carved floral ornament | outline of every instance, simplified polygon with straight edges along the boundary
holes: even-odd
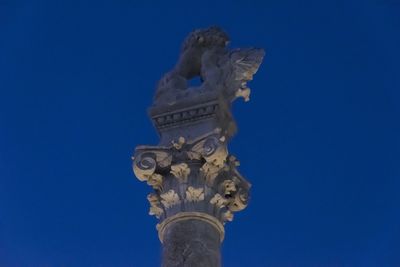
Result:
[[[170,173],[174,175],[181,183],[185,183],[190,173],[190,169],[187,163],[178,163],[180,164],[171,165],[171,169]]]
[[[176,205],[180,205],[183,200],[191,202],[199,202],[205,200],[204,188],[197,188],[189,186],[186,191],[182,199],[176,192],[172,189],[164,193],[160,194],[160,196],[154,193],[149,194],[148,198],[150,205],[150,215],[154,215],[158,218],[164,213],[164,209],[168,209]],[[243,209],[247,206],[247,193],[240,192],[232,196],[230,192],[229,195],[224,196],[218,193],[216,193],[209,199],[209,203],[213,205],[219,209],[226,208],[230,212],[234,212],[239,211]],[[229,214],[224,215],[230,218],[234,215]]]
[[[167,192],[160,195],[161,199],[162,199],[161,202],[166,209],[167,207],[167,209],[173,206],[181,203],[181,201],[178,195],[175,191],[171,189],[172,190],[167,191]]]
[[[215,205],[216,207],[221,208],[226,206],[229,202],[229,200],[225,198],[218,193],[216,193],[212,199],[211,198],[210,203]]]
[[[187,189],[186,194],[186,199],[187,201],[191,201],[196,202],[204,200],[204,189],[202,188],[195,188],[191,186],[190,185]]]
[[[156,194],[152,193],[151,193],[147,196],[148,202],[149,200],[150,206],[149,215],[155,215],[158,219],[162,215],[164,211],[161,207],[159,198]]]

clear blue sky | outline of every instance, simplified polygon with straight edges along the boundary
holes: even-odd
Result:
[[[241,160],[240,171],[253,183],[252,198],[248,209],[238,214],[226,227],[227,233],[223,248],[223,259],[225,267],[370,266],[400,266],[400,0],[270,1],[92,1],[26,1],[1,0],[0,5],[0,267],[7,267],[126,267],[159,267],[161,251],[155,228],[156,220],[149,216],[146,196],[150,188],[133,177],[130,158],[136,144],[157,144],[157,136],[146,114],[156,82],[176,61],[182,39],[195,28],[219,25],[230,34],[232,47],[258,46],[267,49],[265,60],[251,85],[253,89],[251,102],[245,104],[240,101],[233,108],[240,129],[229,150]]]

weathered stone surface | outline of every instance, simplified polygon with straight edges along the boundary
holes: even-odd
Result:
[[[191,98],[210,92],[217,92],[221,94],[230,102],[238,97],[242,97],[247,101],[249,100],[250,90],[247,86],[247,81],[250,81],[261,63],[264,56],[264,49],[253,48],[229,50],[225,47],[229,44],[229,38],[227,34],[217,27],[211,27],[207,29],[197,30],[191,33],[184,42],[179,59],[175,67],[162,78],[158,85],[154,100],[155,105],[173,105],[183,100]],[[188,81],[198,75],[203,82],[200,86],[193,88],[189,88]]]
[[[158,84],[153,104],[149,109],[149,114],[160,136],[160,143],[155,146],[138,146],[133,157],[133,170],[139,180],[145,182],[153,188],[154,192],[148,195],[150,206],[149,214],[155,216],[160,220],[157,228],[164,247],[163,258],[163,266],[168,267],[220,266],[220,243],[223,239],[225,223],[233,220],[234,213],[244,209],[248,204],[250,184],[238,171],[239,162],[228,152],[228,143],[236,132],[236,124],[231,113],[232,102],[239,97],[249,100],[250,89],[246,86],[260,66],[264,55],[264,50],[255,48],[237,49],[228,49],[227,45],[229,40],[228,35],[216,26],[206,29],[194,31],[185,39],[177,65],[162,77]],[[189,80],[197,76],[202,82],[199,86],[189,87]]]
[[[226,145],[226,140],[219,130],[215,132],[199,138],[190,143],[182,142],[178,145],[174,143],[167,147],[154,146],[138,147],[135,154],[134,171],[141,180],[153,185],[155,192],[148,197],[150,204],[150,212],[162,221],[181,212],[202,212],[217,218],[222,224],[233,219],[232,213],[244,209],[247,205],[249,194],[250,185],[237,170],[238,161],[233,156],[229,156]],[[149,182],[156,177],[157,184]]]
[[[221,266],[220,251],[220,237],[218,231],[208,223],[198,220],[186,220],[173,223],[166,230],[164,235],[163,258],[163,267],[217,267]]]

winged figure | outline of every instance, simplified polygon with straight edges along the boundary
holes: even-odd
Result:
[[[178,62],[175,67],[160,80],[157,89],[154,100],[156,105],[172,105],[183,99],[209,92],[217,92],[217,94],[221,94],[231,102],[238,97],[242,97],[248,102],[250,90],[247,86],[247,82],[251,80],[253,76],[257,71],[263,59],[265,53],[263,49],[253,48],[240,49],[230,50],[226,48],[229,41],[227,34],[217,27],[211,27],[207,29],[194,31],[188,36],[184,42]],[[189,87],[189,81],[196,76],[200,77],[202,84],[196,87]]]

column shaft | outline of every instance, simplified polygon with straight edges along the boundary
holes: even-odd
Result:
[[[213,226],[206,222],[198,220],[191,219],[172,223],[171,223],[165,231],[163,245],[163,267],[221,267],[220,250],[220,234]]]

